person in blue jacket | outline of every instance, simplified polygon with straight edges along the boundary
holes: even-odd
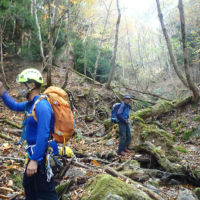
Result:
[[[124,96],[124,102],[121,104],[117,113],[117,116],[119,120],[119,124],[120,138],[118,150],[118,154],[124,156],[126,152],[127,153],[131,151],[128,150],[129,143],[130,145],[131,137],[130,128],[128,118],[129,120],[129,117],[130,105],[129,105],[131,98],[129,94],[128,94]]]
[[[4,88],[2,83],[0,81],[0,96],[3,100],[6,106],[15,111],[27,112],[28,117],[26,123],[26,140],[28,145],[28,149],[27,149],[30,159],[26,167],[23,179],[23,184],[25,191],[26,200],[58,200],[57,194],[55,188],[54,177],[52,177],[48,183],[47,176],[44,172],[44,164],[46,156],[46,151],[49,145],[50,132],[54,134],[54,114],[51,106],[47,100],[43,99],[39,101],[35,109],[35,111],[38,122],[31,116],[33,107],[36,102],[40,96],[40,88],[43,81],[42,75],[38,70],[34,69],[25,69],[22,73],[18,75],[17,81],[20,85],[19,91],[21,95],[27,98],[27,102],[18,103],[10,96]],[[58,153],[58,149],[56,141],[52,141],[50,145],[53,149],[54,155]]]

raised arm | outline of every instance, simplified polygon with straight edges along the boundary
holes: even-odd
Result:
[[[14,100],[7,92],[4,88],[2,82],[0,82],[0,96],[4,102],[7,107],[11,109],[11,110],[24,112],[25,111],[26,103],[28,102],[19,103]]]

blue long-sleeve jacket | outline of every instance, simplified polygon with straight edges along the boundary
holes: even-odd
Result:
[[[48,141],[50,132],[54,134],[54,123],[55,119],[53,111],[51,106],[47,100],[46,99],[42,99],[36,106],[36,107],[35,111],[37,119],[37,123],[35,120],[32,116],[29,116],[27,120],[26,131],[26,138],[28,146],[31,145],[36,145],[30,149],[32,150],[30,151],[29,152],[32,160],[41,161],[45,154],[45,151],[48,145]],[[34,104],[40,96],[39,95],[34,97],[33,100],[25,102],[19,103],[18,103],[5,91],[1,97],[3,100],[6,106],[10,108],[11,110],[24,112],[26,111],[30,114],[32,114],[32,111]],[[58,154],[58,149],[56,141],[52,141],[50,145],[54,150],[54,154]]]
[[[126,122],[129,117],[130,107],[128,103],[127,105],[124,101],[120,106],[120,107],[117,113],[117,116],[120,121],[120,122],[125,123],[126,123]]]

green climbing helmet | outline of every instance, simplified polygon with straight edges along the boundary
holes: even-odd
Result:
[[[34,80],[39,83],[43,84],[43,79],[42,75],[38,70],[34,69],[27,69],[25,70],[20,74],[18,76],[16,80],[16,81],[18,84],[27,82],[29,79]]]

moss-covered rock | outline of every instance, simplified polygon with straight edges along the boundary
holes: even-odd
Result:
[[[194,192],[198,198],[200,200],[200,188],[195,188]]]
[[[105,130],[107,130],[113,126],[114,125],[111,120],[112,119],[106,119],[105,121],[104,119],[104,124]]]
[[[127,164],[127,166],[134,167],[140,167],[140,163],[138,161],[134,160],[130,160]]]
[[[177,146],[176,149],[181,152],[185,153],[189,153],[188,152],[185,148],[181,146]]]
[[[91,184],[87,184],[85,187],[85,195],[80,199],[83,200],[87,200],[88,198],[88,196],[90,196],[89,200],[107,200],[109,199],[108,196],[118,196],[119,200],[120,198],[123,200],[151,200],[151,198],[145,193],[120,180],[109,175],[103,175],[99,174],[101,175],[97,175]]]
[[[22,189],[23,189],[23,185],[22,184],[23,180],[21,175],[19,174],[16,175],[12,174],[11,177],[14,183],[14,185]]]
[[[61,195],[68,186],[70,182],[70,180],[67,180],[67,181],[61,184],[56,187],[56,191],[59,197]]]

